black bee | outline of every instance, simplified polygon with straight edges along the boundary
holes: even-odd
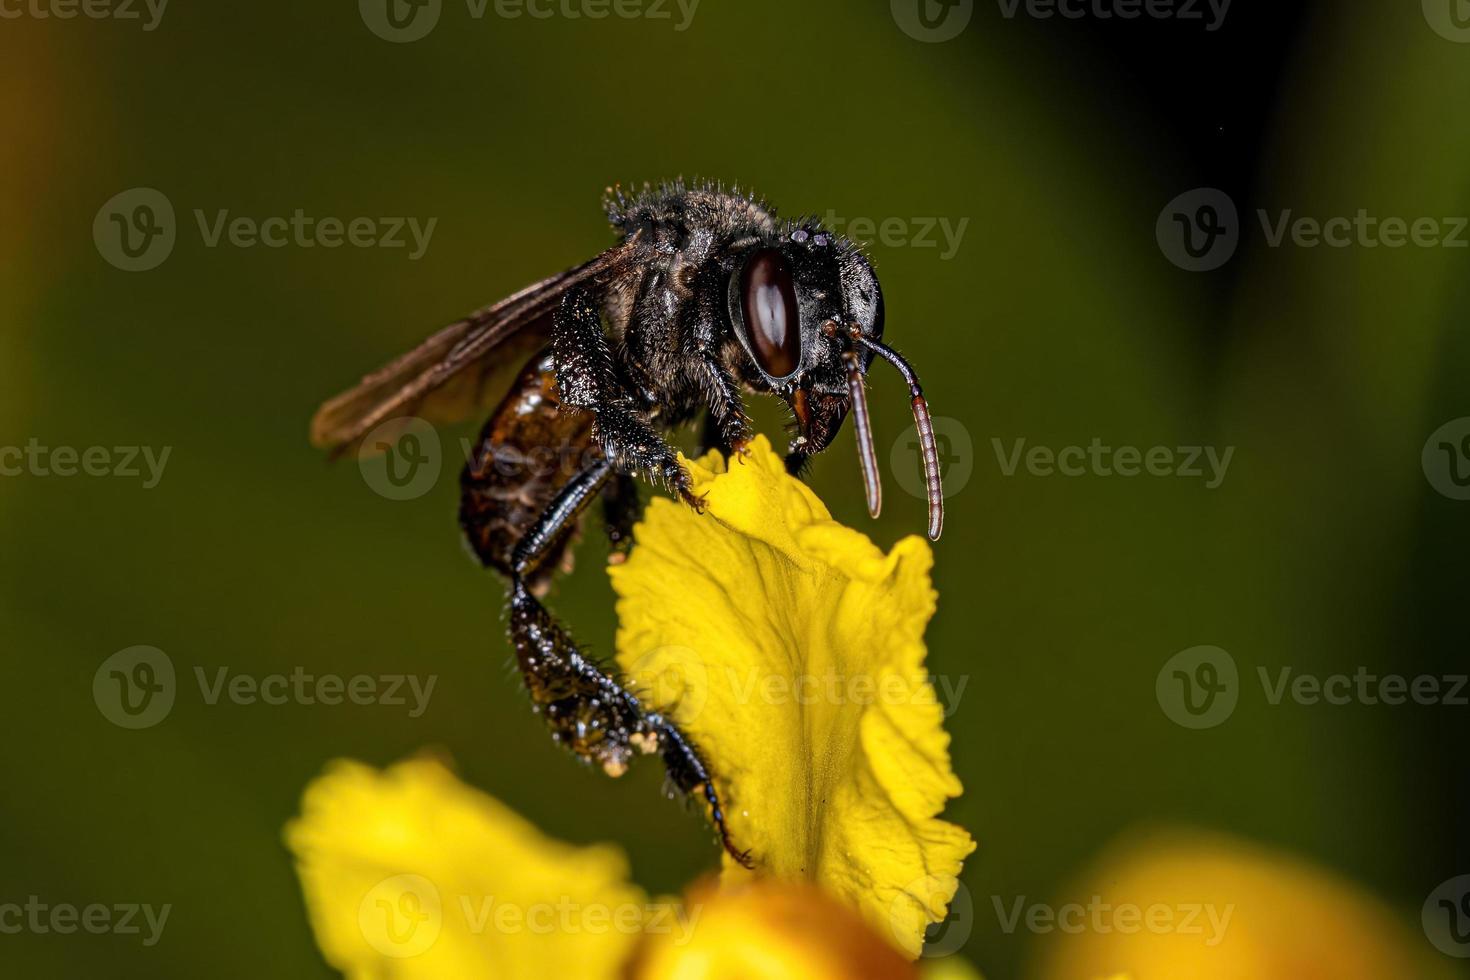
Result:
[[[749,855],[736,849],[708,769],[698,751],[669,719],[647,708],[600,666],[584,656],[537,598],[565,559],[586,507],[600,494],[615,561],[624,557],[640,510],[634,473],[661,483],[699,511],[688,474],[661,433],[705,415],[706,443],[740,453],[752,434],[741,393],[774,393],[788,402],[797,424],[786,461],[792,473],[831,442],[849,411],[853,414],[869,511],[877,516],[882,498],[864,389],[865,374],[875,354],[894,366],[908,383],[927,484],[930,538],[939,538],[943,500],[933,429],[917,377],[902,357],[881,342],[885,309],[878,279],[858,247],[812,220],[779,221],[771,207],[751,195],[677,182],[628,194],[609,188],[604,208],[621,241],[591,261],[535,284],[450,326],[321,407],[312,422],[312,442],[340,454],[382,423],[414,413],[446,422],[475,408],[491,374],[521,348],[535,351],[491,416],[462,475],[461,526],[478,559],[509,577],[509,630],[526,686],[557,741],[617,777],[637,752],[662,754],[672,783],[686,794],[701,789],[724,848],[748,866]]]

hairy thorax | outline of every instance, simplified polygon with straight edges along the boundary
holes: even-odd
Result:
[[[687,355],[702,345],[723,346],[728,337],[686,335],[692,324],[725,323],[724,294],[736,257],[776,233],[776,218],[764,201],[735,189],[727,191],[715,185],[687,186],[676,182],[626,195],[621,189],[610,189],[604,202],[610,222],[626,242],[638,249],[643,272],[608,290],[602,304],[622,368],[635,386],[666,412],[677,416],[697,399],[699,380],[688,371]],[[703,306],[706,317],[690,315]],[[727,353],[733,358],[739,350],[733,346]]]

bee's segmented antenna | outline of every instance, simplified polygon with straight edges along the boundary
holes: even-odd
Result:
[[[865,380],[858,355],[852,350],[843,355],[847,368],[847,381],[860,463],[863,476],[867,505],[870,517],[877,518],[881,511],[882,496],[880,472],[877,461],[865,390]]]
[[[910,365],[894,350],[855,331],[853,335],[855,341],[869,348],[896,368],[909,386],[915,426],[919,437],[926,484],[929,511],[928,538],[938,541],[943,527],[943,496],[936,441],[932,421],[927,404],[917,377]]]

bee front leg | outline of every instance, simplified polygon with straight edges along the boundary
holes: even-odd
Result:
[[[568,291],[553,321],[552,344],[558,392],[564,404],[594,413],[594,433],[608,458],[620,471],[639,471],[673,491],[697,510],[703,510],[702,500],[693,495],[691,477],[678,461],[677,455],[657,431],[617,374],[612,351],[603,330],[600,311],[591,295],[583,290]]]
[[[738,382],[720,361],[720,349],[724,334],[719,306],[725,292],[721,290],[714,293],[706,292],[698,298],[691,335],[697,359],[699,377],[707,410],[704,443],[705,448],[720,448],[728,455],[742,453],[751,436],[751,423],[745,411]]]
[[[675,452],[640,414],[615,406],[606,406],[596,411],[594,434],[600,440],[604,453],[620,470],[642,472],[651,480],[664,486],[696,510],[703,513],[704,499],[692,493],[692,479]]]

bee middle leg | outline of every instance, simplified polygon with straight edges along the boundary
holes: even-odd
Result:
[[[701,790],[724,849],[745,867],[751,867],[749,854],[735,849],[709,770],[694,746],[673,722],[659,713],[646,710],[639,699],[583,654],[529,588],[527,582],[547,553],[610,480],[623,478],[607,460],[599,460],[578,473],[561,491],[516,547],[511,560],[510,634],[523,678],[538,713],[544,717],[554,739],[614,777],[621,775],[636,754],[660,753],[672,783],[685,795]]]
[[[603,491],[603,513],[605,529],[611,549],[609,557],[610,563],[619,564],[625,560],[633,541],[633,528],[641,517],[642,507],[637,481],[631,474],[614,471]]]
[[[713,451],[718,451],[723,455],[730,456],[733,448],[727,439],[720,421],[711,413],[706,413],[701,426],[699,440],[699,452],[701,456]]]

